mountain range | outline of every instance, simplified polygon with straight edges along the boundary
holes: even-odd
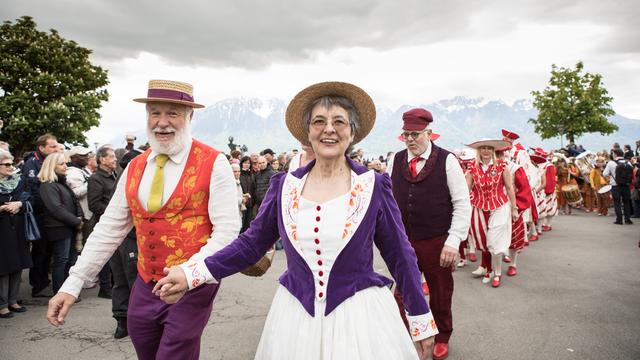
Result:
[[[394,110],[386,108],[377,108],[376,124],[368,137],[356,146],[365,150],[368,158],[403,149],[403,144],[397,139],[401,131],[402,113],[413,107],[422,107],[431,111],[434,118],[432,129],[442,137],[436,142],[441,146],[450,150],[462,148],[466,144],[484,138],[501,138],[500,129],[505,128],[520,134],[522,143],[526,146],[540,146],[546,149],[560,148],[560,138],[542,140],[533,130],[533,126],[527,122],[538,115],[530,100],[522,99],[510,104],[500,100],[489,100],[480,98],[455,97],[428,104],[405,105]],[[223,151],[229,152],[228,140],[231,135],[236,145],[247,145],[250,152],[271,148],[277,153],[301,147],[289,133],[284,122],[286,103],[282,99],[230,98],[218,102],[195,113],[192,128],[192,136]],[[635,141],[640,139],[640,120],[630,119],[620,115],[615,115],[609,120],[619,126],[619,130],[614,134],[603,136],[598,133],[588,134],[575,140],[577,144],[581,144],[587,149],[595,150],[610,149],[613,143],[628,144],[635,148]],[[140,140],[144,141],[146,135],[143,129],[136,134]]]

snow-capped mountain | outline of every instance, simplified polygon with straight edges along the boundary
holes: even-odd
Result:
[[[378,108],[376,124],[369,136],[357,146],[362,148],[372,157],[403,149],[403,144],[396,139],[401,132],[402,113],[413,107],[422,107],[431,111],[434,117],[433,130],[442,135],[437,144],[451,150],[482,138],[501,138],[500,129],[507,128],[520,134],[522,143],[526,146],[541,146],[548,149],[561,147],[559,138],[542,141],[527,121],[538,114],[529,99],[516,100],[513,104],[508,104],[503,101],[480,98],[455,97],[428,104],[404,105],[397,109]],[[250,152],[270,148],[278,152],[300,147],[287,130],[284,121],[286,102],[280,99],[230,98],[218,102],[204,109],[196,112],[192,128],[193,136],[223,151],[228,152],[228,138],[232,135],[235,144],[248,146]],[[611,135],[589,134],[577,139],[577,143],[582,144],[585,148],[594,150],[609,149],[613,142],[633,145],[640,137],[640,121],[616,115],[610,120],[619,126],[619,131]],[[139,139],[145,138],[141,130]]]

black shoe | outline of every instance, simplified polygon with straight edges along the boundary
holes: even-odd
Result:
[[[19,313],[23,313],[27,311],[27,308],[24,306],[22,306],[18,308],[12,307],[14,306],[10,306],[8,307],[11,312]]]
[[[128,336],[127,323],[126,317],[122,319],[117,319],[117,326],[113,336],[114,336],[115,339],[120,339],[124,338]]]
[[[14,314],[11,312],[9,312],[5,314],[0,314],[0,318],[10,318],[14,317]]]
[[[98,294],[98,297],[106,299],[111,299],[112,297],[111,292],[111,288],[103,288],[101,287]]]
[[[628,220],[625,220],[625,224],[633,224],[633,223],[630,219],[626,219]]]
[[[54,294],[53,294],[52,290],[48,287],[45,288],[39,291],[35,292],[32,291],[32,295],[30,295],[34,298],[46,298],[53,297]]]

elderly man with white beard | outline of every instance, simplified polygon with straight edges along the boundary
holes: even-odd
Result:
[[[206,285],[186,294],[178,304],[168,305],[151,292],[155,284],[170,267],[190,260],[197,261],[212,255],[237,237],[240,226],[240,219],[237,212],[236,183],[229,163],[223,154],[191,137],[190,126],[194,108],[204,107],[194,102],[192,85],[175,81],[151,80],[147,97],[133,100],[146,104],[148,137],[151,148],[132,160],[121,176],[109,205],[89,238],[83,251],[57,295],[50,300],[47,319],[54,326],[62,325],[72,305],[78,297],[84,283],[91,282],[132,228],[136,227],[138,250],[138,275],[130,297],[128,312],[128,331],[139,359],[198,359],[202,332],[209,318],[218,288],[217,284]]]

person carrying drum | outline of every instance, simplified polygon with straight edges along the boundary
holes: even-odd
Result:
[[[571,215],[572,211],[570,204],[575,204],[579,197],[581,198],[575,178],[575,174],[577,170],[572,173],[571,169],[564,158],[559,158],[556,165],[557,180],[558,190],[557,194],[558,198],[558,205],[562,210],[563,215]]]

